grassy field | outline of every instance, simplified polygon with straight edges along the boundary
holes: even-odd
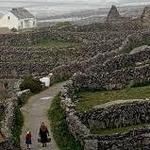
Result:
[[[76,49],[80,48],[81,44],[82,43],[79,43],[71,41],[68,40],[68,41],[59,40],[55,39],[54,40],[50,39],[42,39],[40,40],[36,43],[30,45],[26,44],[24,45],[20,45],[16,46],[15,44],[15,47],[19,47],[21,48],[28,47],[43,48],[55,48],[59,49],[64,48],[78,48]]]
[[[141,46],[146,45],[150,46],[150,38],[148,37],[143,37],[143,41],[142,42],[140,41],[134,41],[136,40],[131,41],[131,42],[128,47],[129,48],[124,49],[122,52],[128,53],[132,51],[133,49]]]
[[[48,114],[51,125],[52,130],[54,138],[56,142],[60,149],[61,150],[82,150],[80,143],[74,139],[74,138],[70,133],[68,129],[67,122],[66,124],[65,114],[60,105],[60,100],[59,95],[55,97],[53,101],[50,109]]]
[[[121,100],[134,99],[139,99],[150,98],[150,86],[142,86],[144,87],[139,87],[129,88],[121,90],[111,91],[106,91],[88,92],[83,92],[79,93],[79,102],[78,102],[76,107],[78,111],[86,111],[97,105],[105,104],[105,103],[117,100]]]
[[[119,128],[105,129],[99,129],[95,128],[91,129],[91,133],[95,134],[106,135],[111,135],[117,133],[126,133],[134,129],[136,129],[150,127],[150,124],[142,124],[138,125],[134,125],[126,127]]]
[[[41,47],[45,47],[48,48],[46,47],[55,48],[62,48],[75,47],[79,47],[80,45],[80,43],[73,42],[69,41],[64,41],[54,40],[44,39],[42,40],[38,43],[33,46]]]

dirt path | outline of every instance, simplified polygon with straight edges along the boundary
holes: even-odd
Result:
[[[28,130],[30,130],[32,133],[32,150],[58,150],[58,148],[52,136],[51,130],[50,132],[50,136],[52,139],[51,143],[49,144],[48,144],[47,148],[43,148],[40,146],[42,145],[37,142],[38,134],[39,129],[41,122],[45,122],[49,129],[50,131],[49,121],[47,116],[47,112],[53,99],[55,95],[57,95],[64,83],[59,83],[40,93],[36,95],[31,97],[28,102],[21,110],[23,114],[24,118],[24,124],[21,137],[21,146],[23,150],[27,149],[26,148],[25,141],[25,135]]]

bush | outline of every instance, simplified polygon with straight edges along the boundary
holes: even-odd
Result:
[[[19,97],[18,98],[18,106],[21,107],[27,103],[29,98],[34,94],[30,93],[28,94],[24,94]]]
[[[135,81],[137,82],[133,82],[131,86],[132,87],[140,87],[149,86],[150,85],[150,81]]]
[[[16,28],[12,28],[11,31],[13,32],[17,32],[17,29]]]
[[[33,93],[37,93],[41,91],[42,89],[42,83],[37,79],[33,78],[33,76],[28,76],[27,78],[26,76],[20,86],[20,88],[21,90],[30,89],[31,92]]]

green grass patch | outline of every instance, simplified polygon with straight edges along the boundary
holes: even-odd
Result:
[[[53,134],[55,140],[60,149],[61,150],[82,150],[82,148],[79,142],[75,140],[75,139],[70,133],[68,129],[67,122],[66,123],[65,113],[61,107],[60,104],[60,99],[58,94],[53,100],[51,107],[48,113],[49,119],[50,121]]]
[[[24,121],[23,116],[20,110],[20,109],[19,105],[18,107],[16,107],[14,118],[14,125],[12,129],[12,136],[14,143],[14,144],[16,147],[20,147],[20,136],[22,132],[23,121],[23,119]]]
[[[60,29],[68,27],[71,27],[72,26],[71,22],[67,21],[63,22],[60,22],[56,23],[55,27]]]
[[[43,47],[58,48],[62,48],[75,47],[79,47],[80,45],[80,44],[75,42],[69,41],[54,40],[46,39],[42,39],[44,40],[41,40],[36,44],[33,46]]]
[[[106,135],[112,135],[117,133],[124,134],[122,133],[127,133],[132,130],[135,129],[143,128],[147,128],[150,127],[150,124],[142,124],[138,125],[134,125],[126,127],[119,128],[107,129],[101,129],[93,128],[91,129],[91,133],[95,134]]]
[[[142,41],[134,40],[131,39],[130,42],[129,46],[127,46],[129,47],[125,49],[121,52],[130,53],[134,48],[139,47],[145,45],[146,45],[150,46],[150,37],[143,37],[143,40]]]
[[[117,100],[137,99],[139,99],[150,98],[150,86],[144,86],[142,87],[137,87],[129,88],[121,90],[109,91],[105,91],[87,92],[80,92],[79,95],[79,102],[77,104],[76,109],[79,111],[86,111],[97,105],[105,104],[105,103]]]
[[[24,94],[20,97],[18,99],[18,105],[15,109],[13,124],[12,132],[12,136],[14,143],[14,145],[19,148],[20,148],[20,136],[22,132],[22,129],[24,121],[23,115],[20,110],[21,107],[26,104],[28,100],[33,94],[34,93],[30,93],[27,95],[25,94],[24,96]]]

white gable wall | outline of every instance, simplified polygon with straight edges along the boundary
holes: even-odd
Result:
[[[35,18],[34,18],[18,19],[17,17],[10,12],[8,13],[1,18],[0,19],[0,27],[6,27],[10,29],[15,28],[18,30],[19,29],[34,28],[36,27],[37,23]]]
[[[26,19],[20,19],[19,22],[19,29],[32,28],[36,27],[36,23],[37,25],[36,20],[37,19],[32,18],[28,18]]]
[[[14,28],[18,29],[19,21],[17,17],[10,12],[8,13],[1,18],[0,21],[0,27],[6,27],[10,29]]]

